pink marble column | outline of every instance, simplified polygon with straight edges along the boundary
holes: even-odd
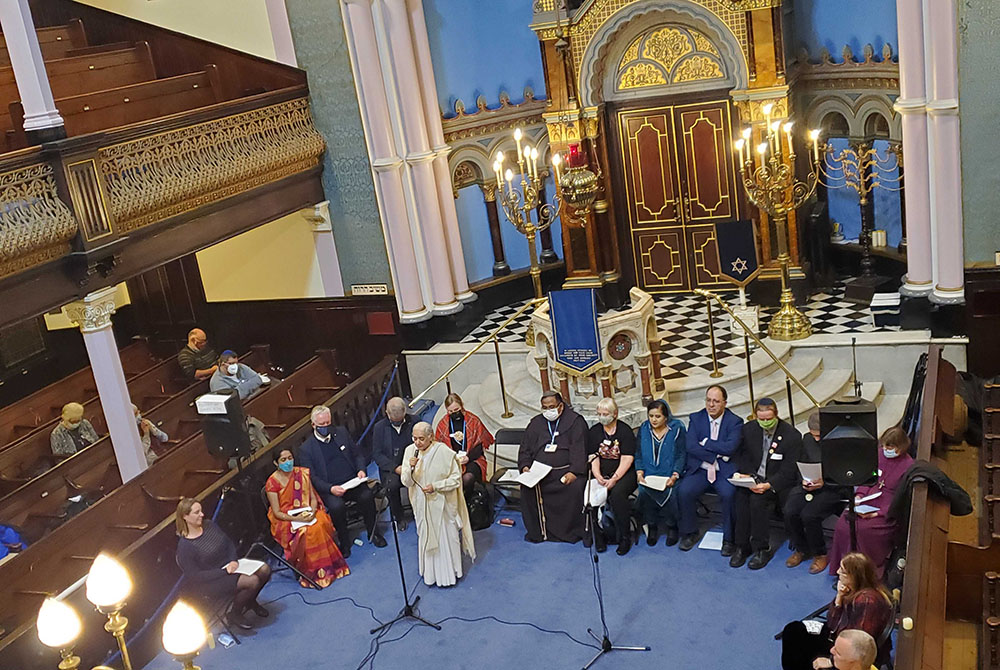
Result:
[[[957,8],[954,0],[934,0],[927,4],[925,27],[928,38],[931,95],[927,105],[930,130],[929,137],[933,159],[930,182],[933,206],[935,286],[928,299],[936,303],[964,303],[964,254],[960,130],[958,90],[957,45]]]
[[[905,159],[905,187],[903,194],[905,198],[907,231],[907,274],[899,293],[911,297],[927,295],[933,289],[933,272],[931,236],[931,216],[929,174],[928,135],[923,19],[922,0],[896,0],[899,49],[900,95],[895,104],[895,109],[901,116],[903,152]]]
[[[4,0],[0,5],[0,26],[6,45],[24,113],[24,129],[30,140],[49,141],[65,137],[64,122],[55,106],[31,14],[28,0]]]
[[[456,297],[463,302],[470,302],[476,299],[476,295],[470,291],[460,235],[448,157],[450,150],[444,139],[441,115],[436,98],[436,85],[422,0],[406,0],[415,52],[416,63],[419,75],[423,111],[432,150],[435,154],[433,166],[448,255]]]
[[[392,280],[402,323],[413,323],[428,319],[432,314],[425,304],[421,289],[421,281],[410,228],[403,183],[403,162],[398,153],[392,131],[392,125],[377,45],[374,24],[369,0],[345,0],[342,4],[350,50],[379,201],[380,211],[392,272]]]
[[[139,435],[121,362],[111,325],[111,316],[115,310],[115,287],[109,287],[87,295],[83,300],[72,303],[63,307],[64,312],[81,330],[109,431],[117,463],[123,482],[129,481],[147,468],[144,449]]]
[[[405,153],[404,158],[411,179],[414,204],[416,212],[415,230],[419,232],[424,258],[424,265],[432,299],[431,311],[439,315],[450,314],[461,310],[463,306],[457,299],[450,263],[433,162],[436,156],[431,147],[424,114],[414,47],[405,0],[380,0],[384,11],[381,15],[385,30],[390,57],[393,80],[387,88],[396,94]]]

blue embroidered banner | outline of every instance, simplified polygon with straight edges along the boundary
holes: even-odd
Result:
[[[716,235],[720,266],[720,271],[724,278],[739,286],[744,286],[757,276],[759,269],[754,227],[752,220],[740,220],[715,224]]]
[[[594,290],[590,289],[570,289],[549,292],[550,315],[553,329],[555,362],[570,372],[585,373],[602,362],[602,354]]]

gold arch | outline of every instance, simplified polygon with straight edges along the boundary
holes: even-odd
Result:
[[[678,25],[665,25],[653,28],[635,40],[625,51],[616,76],[616,90],[623,91],[669,84],[725,78],[718,49],[706,35],[694,29]]]

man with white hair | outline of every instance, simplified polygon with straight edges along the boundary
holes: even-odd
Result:
[[[311,411],[312,433],[299,449],[298,463],[310,470],[312,482],[327,508],[337,532],[337,544],[345,558],[349,557],[351,544],[347,519],[346,501],[354,501],[363,517],[370,542],[380,548],[386,546],[386,542],[377,529],[376,511],[374,497],[367,483],[362,483],[347,490],[343,485],[356,478],[365,478],[367,463],[346,428],[332,425],[332,417],[329,408],[318,404]]]
[[[406,448],[402,470],[402,482],[408,489],[418,535],[419,571],[427,585],[452,586],[463,576],[462,551],[475,560],[474,542],[462,485],[462,470],[456,455],[449,446],[435,440],[430,424],[421,421],[412,428],[413,444]]]
[[[854,629],[848,629],[841,632],[836,639],[831,649],[832,659],[818,658],[813,663],[814,670],[823,670],[831,667],[837,670],[877,670],[874,665],[877,653],[877,646],[875,640],[865,631]]]
[[[413,419],[408,415],[405,401],[399,397],[392,397],[386,403],[385,416],[374,425],[372,433],[373,458],[378,466],[381,483],[386,490],[392,516],[396,521],[400,532],[405,531],[408,525],[404,516],[401,498],[402,483],[401,478],[404,451],[412,442]]]

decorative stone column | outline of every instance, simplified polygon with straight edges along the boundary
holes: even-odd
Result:
[[[0,24],[24,113],[24,127],[29,143],[38,144],[65,138],[66,134],[63,120],[55,106],[29,5],[29,0],[6,0],[0,3]]]
[[[656,392],[663,391],[665,387],[665,382],[662,377],[661,344],[658,337],[653,340],[649,340],[648,344],[651,354],[651,361],[653,380],[653,387]]]
[[[384,233],[392,272],[392,280],[402,323],[413,323],[426,320],[432,316],[423,299],[420,276],[410,227],[402,176],[403,161],[398,154],[393,134],[388,102],[381,71],[374,24],[369,0],[342,0],[346,30],[375,181]]]
[[[642,392],[642,399],[644,404],[647,404],[653,400],[651,389],[650,380],[650,373],[649,368],[651,356],[647,353],[646,355],[636,356],[635,360],[639,368]]]
[[[319,269],[325,297],[341,297],[345,295],[338,256],[335,244],[329,210],[329,201],[324,201],[311,208],[302,211],[313,232],[316,258]]]
[[[894,106],[901,116],[903,153],[906,161],[906,187],[903,191],[907,220],[906,248],[907,252],[907,273],[899,293],[909,297],[925,296],[933,289],[933,271],[931,245],[931,219],[928,144],[928,136],[923,15],[922,0],[896,0],[899,48],[900,95]]]
[[[551,386],[549,374],[548,361],[547,356],[541,356],[539,357],[535,357],[534,359],[539,368],[541,387],[543,393],[551,390]]]
[[[933,204],[932,239],[935,285],[929,298],[932,302],[946,304],[964,302],[964,255],[960,132],[957,57],[957,11],[955,0],[934,0],[926,4],[925,28],[927,32],[929,49],[929,78],[931,82],[931,97],[927,104],[927,112],[930,122],[930,153],[933,157],[930,179],[931,200]]]
[[[613,390],[611,382],[612,372],[612,366],[604,366],[599,370],[598,375],[601,384],[602,392],[602,396],[605,398],[613,398]]]
[[[502,239],[501,226],[496,199],[496,186],[492,184],[479,185],[483,193],[491,239],[494,261],[492,273],[496,277],[510,275],[511,269],[505,258],[505,252]]]
[[[123,482],[129,481],[147,468],[144,448],[141,441],[131,405],[131,401],[112,328],[111,316],[115,311],[115,287],[111,286],[89,294],[82,300],[71,303],[63,307],[64,314],[81,330],[109,431],[117,463]]]
[[[470,291],[468,281],[460,235],[455,201],[452,195],[452,184],[448,158],[450,149],[445,141],[440,110],[436,100],[436,85],[422,0],[406,0],[405,4],[410,20],[415,60],[418,69],[422,108],[432,150],[434,154],[433,166],[443,227],[456,298],[462,302],[473,302],[477,296]]]
[[[564,401],[567,405],[571,404],[570,392],[567,373],[556,368],[556,376],[559,383],[559,389]]]

